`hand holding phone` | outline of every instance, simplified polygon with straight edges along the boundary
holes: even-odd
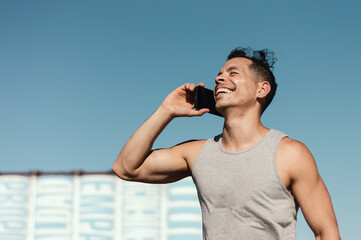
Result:
[[[215,105],[215,101],[213,93],[213,91],[209,89],[199,86],[198,85],[195,89],[194,94],[194,108],[198,110],[203,108],[207,108],[211,111],[209,113],[222,117],[222,115],[216,110]]]

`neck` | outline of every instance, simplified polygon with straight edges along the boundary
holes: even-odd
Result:
[[[269,130],[261,124],[260,115],[256,112],[247,112],[249,113],[239,114],[236,116],[226,116],[224,122],[222,140],[222,144],[225,149],[236,152],[244,150],[254,145],[266,135]]]

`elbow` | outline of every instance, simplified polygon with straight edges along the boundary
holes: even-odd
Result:
[[[116,163],[114,163],[112,167],[112,170],[114,174],[121,178],[120,170],[119,169]]]
[[[325,230],[321,231],[315,232],[315,239],[318,240],[328,239],[337,240],[341,240],[341,239],[337,225],[332,227],[327,227]]]
[[[137,171],[130,171],[126,170],[126,169],[121,161],[117,162],[117,161],[113,164],[112,169],[113,173],[123,180],[130,181],[136,181],[138,178],[138,174],[135,172]]]

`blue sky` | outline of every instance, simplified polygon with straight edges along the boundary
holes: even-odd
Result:
[[[169,92],[186,82],[204,82],[209,89],[213,87],[215,77],[231,50],[238,46],[272,49],[278,59],[274,71],[279,87],[274,101],[262,117],[264,125],[286,132],[290,137],[305,142],[315,157],[321,174],[331,194],[343,239],[354,239],[361,234],[359,222],[361,191],[359,185],[361,181],[360,122],[361,116],[359,91],[361,87],[360,59],[361,49],[361,3],[357,1],[159,1],[14,1],[0,1],[0,171],[70,171],[78,169],[90,171],[108,171],[124,144],[134,131],[153,113]],[[223,119],[208,115],[200,118],[175,119],[166,129],[155,143],[155,147],[168,147],[188,139],[208,138],[220,133]],[[312,239],[312,234],[299,213],[298,239]]]

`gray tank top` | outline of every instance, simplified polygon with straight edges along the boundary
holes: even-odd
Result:
[[[257,240],[292,240],[296,239],[296,219],[298,207],[293,197],[286,189],[278,173],[276,165],[276,154],[280,140],[286,136],[284,133],[271,129],[259,142],[250,148],[240,152],[232,152],[223,148],[221,135],[207,141],[199,152],[192,169],[192,176],[197,189],[202,212],[203,228],[203,240],[232,240],[236,239]]]

